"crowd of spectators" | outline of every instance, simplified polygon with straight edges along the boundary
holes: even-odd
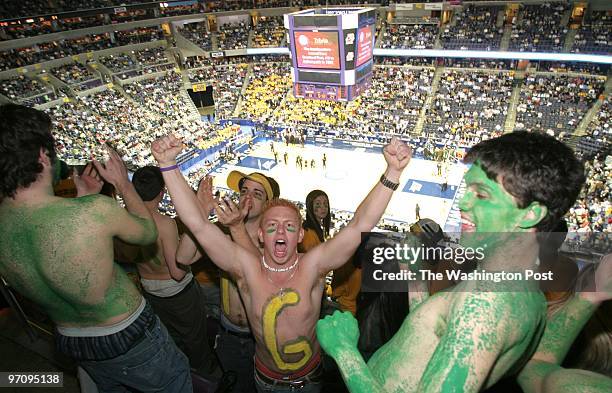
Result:
[[[573,52],[584,53],[589,53],[609,55],[612,51],[612,16],[605,11],[593,11],[583,23],[576,34],[572,49]]]
[[[121,54],[110,55],[99,58],[99,61],[113,73],[124,73],[128,71],[136,69],[138,67],[137,62],[130,54],[126,53],[119,53]]]
[[[45,0],[23,0],[19,1],[7,1],[0,3],[0,19],[8,19],[23,16],[33,16],[70,11],[119,6],[142,3],[142,0],[56,0],[52,2]]]
[[[8,79],[0,80],[0,93],[14,102],[20,102],[24,99],[34,96],[51,93],[53,91],[38,80],[29,78],[23,75],[19,75]]]
[[[455,17],[454,21],[441,32],[441,40],[442,46],[446,49],[460,49],[483,50],[492,51],[499,50],[501,40],[503,33],[503,27],[497,25],[498,15],[503,9],[503,7],[497,6],[486,6],[468,5],[459,12]]]
[[[503,131],[509,103],[513,88],[513,78],[511,72],[499,71],[495,72],[475,71],[463,71],[455,69],[446,69],[442,76],[433,102],[427,113],[423,131],[428,136],[445,141],[454,141],[457,145],[469,146],[485,139],[500,135]]]
[[[189,117],[190,112],[192,117],[198,117],[197,111],[193,113],[195,108],[192,103],[187,102],[188,97],[181,94],[183,83],[181,74],[172,71],[152,79],[147,79],[125,85],[123,85],[125,92],[129,95],[145,109],[162,117],[169,121],[177,121],[184,117]]]
[[[439,32],[439,28],[437,24],[398,24],[392,23],[387,25],[382,37],[379,37],[380,47],[386,49],[433,49]]]
[[[166,55],[164,47],[156,47],[154,48],[148,48],[141,50],[135,52],[134,54],[136,61],[145,66],[163,64],[170,62]]]
[[[254,63],[252,66],[252,72],[251,77],[242,100],[242,105],[240,109],[240,117],[251,119],[265,123],[274,110],[279,106],[291,86],[291,79],[289,73],[289,65],[286,61],[279,63]]]
[[[195,44],[205,51],[210,51],[213,49],[212,42],[212,33],[208,32],[206,26],[204,22],[193,23],[185,24],[177,30],[181,35]]]
[[[401,66],[405,65],[423,67],[431,67],[435,65],[436,58],[430,57],[406,57],[384,56],[375,56],[374,59],[374,63],[378,65],[392,65]]]
[[[559,52],[563,49],[567,28],[561,25],[562,20],[568,9],[568,5],[564,3],[545,3],[536,5],[524,5],[521,9],[518,22],[513,25],[510,43],[508,49],[512,51],[539,52]]]
[[[247,74],[248,64],[243,63],[234,65],[215,66],[216,75],[213,84],[213,95],[215,103],[215,117],[220,119],[233,117],[233,113],[240,96],[243,85]]]
[[[575,62],[569,62],[565,63],[559,62],[550,62],[542,61],[537,63],[539,71],[562,72],[573,72],[587,74],[600,75],[604,76],[607,75],[610,69],[610,65],[593,63]]]
[[[116,41],[116,46],[121,46],[149,42],[158,40],[162,40],[164,38],[162,30],[158,25],[153,27],[142,27],[134,29],[128,30],[118,31],[114,33]]]
[[[244,22],[240,22],[238,23],[227,23],[219,26],[218,39],[219,50],[243,49],[247,48],[250,28],[249,24]]]
[[[538,75],[527,75],[521,90],[515,127],[516,130],[542,131],[562,138],[567,134],[572,134],[588,110],[601,93],[605,83],[605,78],[564,75]]]
[[[252,47],[280,47],[283,41],[284,35],[283,17],[267,17],[263,16],[258,19],[257,24],[253,29],[253,40]]]
[[[568,228],[570,232],[604,232],[608,233],[612,232],[612,156],[608,155],[601,155],[585,162],[585,173],[587,180],[585,185],[575,205],[570,210],[567,216]]]
[[[74,84],[78,84],[97,77],[90,72],[84,65],[74,62],[76,63],[71,63],[52,69],[51,72],[52,74],[62,81],[70,85]]]
[[[375,67],[372,85],[368,91],[367,95],[359,97],[348,106],[349,116],[349,123],[354,124],[355,128],[371,135],[382,134],[407,134],[412,132],[420,115],[421,110],[430,91],[434,72],[432,68]]]
[[[46,61],[58,59],[87,52],[107,49],[113,47],[110,37],[106,32],[102,34],[94,34],[72,39],[40,43],[30,47],[21,48],[0,52],[0,64],[1,70],[11,69],[21,67]]]
[[[575,149],[577,153],[585,159],[589,159],[598,154],[603,154],[609,152],[612,141],[612,129],[610,125],[612,121],[612,106],[608,97],[602,103],[596,115],[590,121],[583,135],[575,139]]]
[[[1,61],[0,70],[5,70],[57,59],[88,52],[112,48],[113,47],[146,42],[163,39],[163,35],[159,27],[153,28],[141,28],[123,31],[114,32],[115,39],[113,43],[110,33],[92,34],[72,39],[53,41],[40,43],[30,47],[21,48],[0,52],[0,57]]]
[[[462,58],[447,58],[443,60],[446,67],[469,68],[496,69],[501,69],[510,70],[515,68],[515,60],[508,60],[486,59]]]

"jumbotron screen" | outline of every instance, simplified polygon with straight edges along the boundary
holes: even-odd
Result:
[[[338,32],[334,31],[294,31],[294,40],[297,64],[298,68],[321,69],[329,69],[340,70],[340,65],[339,45],[338,38]]]
[[[372,59],[373,53],[373,43],[374,45],[373,36],[372,25],[368,25],[358,29],[357,36],[357,50],[356,67],[358,67]]]

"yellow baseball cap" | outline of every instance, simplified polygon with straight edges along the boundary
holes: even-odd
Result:
[[[266,193],[268,201],[275,198],[279,197],[280,193],[278,183],[273,179],[264,175],[264,174],[258,172],[254,172],[248,175],[243,173],[239,171],[235,171],[230,172],[227,178],[227,184],[233,191],[239,192],[243,181],[246,179],[256,182],[262,185]]]

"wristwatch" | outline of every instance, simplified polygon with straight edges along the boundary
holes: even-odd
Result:
[[[398,189],[399,183],[394,183],[387,179],[383,173],[380,178],[380,180],[381,184],[390,189],[394,191]]]

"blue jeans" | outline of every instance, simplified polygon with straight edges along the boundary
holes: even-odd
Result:
[[[253,337],[239,337],[220,329],[216,343],[216,351],[224,371],[232,371],[236,373],[237,378],[237,382],[232,392],[237,393],[250,393],[255,392],[253,369],[254,364],[255,344]]]
[[[124,354],[111,359],[99,361],[81,361],[80,364],[96,383],[100,392],[129,392],[131,388],[141,392],[192,392],[192,385],[188,359],[177,347],[169,336],[166,328],[156,315],[154,324],[145,330],[145,337],[137,344]]]

